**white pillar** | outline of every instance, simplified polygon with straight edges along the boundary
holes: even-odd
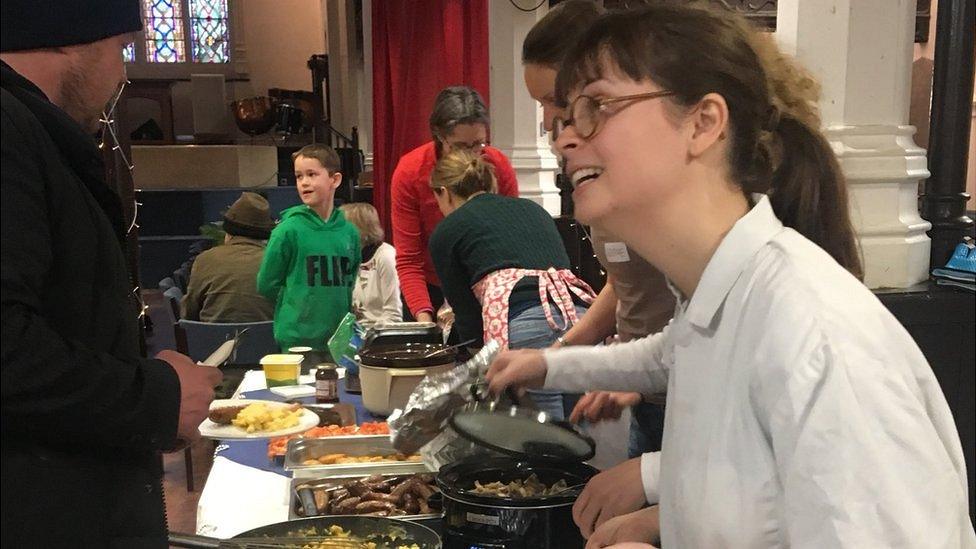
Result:
[[[864,257],[865,282],[870,288],[907,287],[927,279],[930,241],[926,233],[931,225],[919,217],[917,201],[918,182],[928,177],[925,151],[914,143],[915,128],[908,123],[915,12],[915,0],[832,0],[828,2],[797,0],[779,0],[776,37],[781,46],[815,74],[823,85],[823,95],[820,106],[827,136],[840,162],[849,183],[852,219]]]
[[[520,196],[536,201],[554,215],[560,214],[559,191],[555,184],[558,163],[550,148],[547,134],[544,130],[541,106],[531,98],[524,85],[521,52],[523,40],[533,25],[547,13],[543,7],[531,12],[519,11],[509,1],[489,1],[489,36],[491,137],[492,145],[501,150],[511,161],[518,179]]]
[[[371,168],[372,90],[370,31],[370,0],[363,0],[363,45],[358,44],[354,0],[326,0],[325,9],[327,15],[330,91],[332,126],[346,136],[351,136],[352,127],[357,127],[360,134],[360,145],[367,157],[367,169]]]
[[[358,125],[360,136],[360,146],[364,153],[365,160],[364,171],[372,171],[373,160],[372,137],[373,121],[372,88],[373,82],[371,12],[371,6],[372,0],[362,0],[362,31],[363,37],[361,57],[362,61],[359,83],[359,108]]]

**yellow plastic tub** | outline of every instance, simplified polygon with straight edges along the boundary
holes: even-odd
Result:
[[[293,385],[297,386],[302,362],[304,357],[298,354],[273,354],[264,356],[260,361],[265,374],[267,386],[272,387]]]

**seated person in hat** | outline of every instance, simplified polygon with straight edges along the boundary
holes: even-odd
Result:
[[[252,322],[273,320],[273,305],[257,291],[256,280],[264,255],[266,244],[274,224],[269,211],[269,204],[265,198],[253,192],[244,192],[238,200],[234,202],[224,215],[223,228],[226,234],[224,244],[201,253],[195,260],[188,285],[187,293],[182,302],[182,315],[184,319],[208,322]]]

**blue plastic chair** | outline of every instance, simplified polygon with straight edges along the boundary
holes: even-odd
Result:
[[[227,363],[247,365],[258,364],[262,356],[279,351],[273,333],[273,321],[268,321],[245,323],[212,323],[180,319],[174,326],[177,350],[196,361],[203,361],[224,342],[235,337],[237,333],[246,329],[242,334],[236,352]]]

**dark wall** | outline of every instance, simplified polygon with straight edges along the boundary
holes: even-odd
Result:
[[[976,487],[974,480],[976,476],[976,404],[976,295],[968,292],[940,287],[931,282],[909,290],[877,292],[878,297],[906,328],[915,340],[928,360],[946,397],[958,429],[965,457],[969,483],[970,511],[971,519],[975,521],[974,515]]]

